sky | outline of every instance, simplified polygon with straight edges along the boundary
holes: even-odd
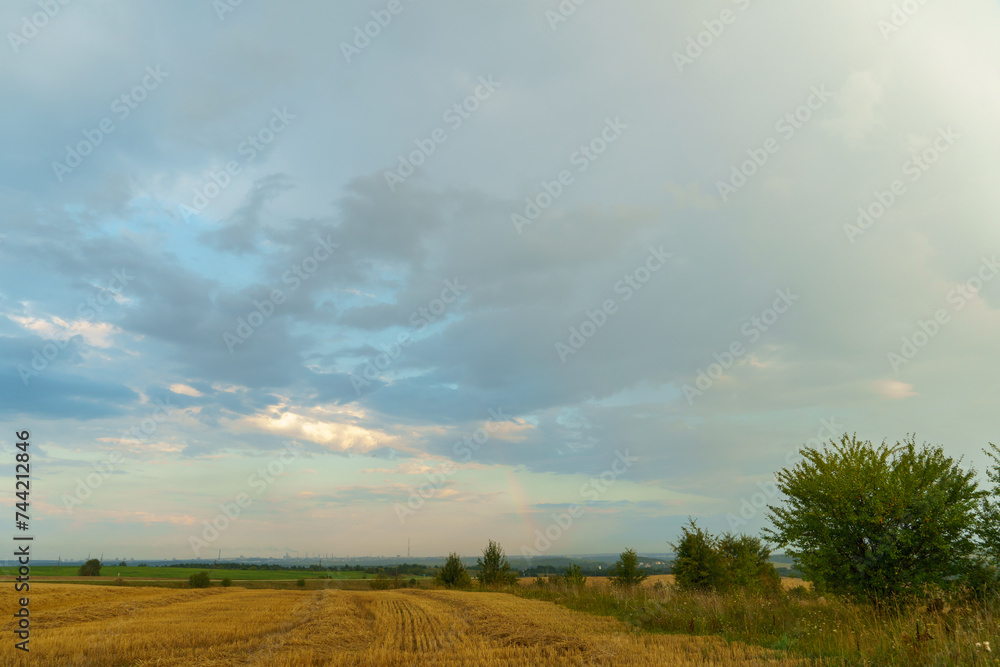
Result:
[[[476,554],[493,538],[512,556],[669,550],[690,516],[711,531],[758,532],[768,524],[765,505],[779,503],[773,474],[797,461],[798,450],[850,433],[879,444],[916,436],[982,472],[996,426],[1000,347],[1000,163],[1000,6],[991,0],[936,2],[649,1],[359,2],[15,2],[0,7],[0,146],[0,414],[5,506],[13,506],[16,433],[30,433],[30,528],[37,558],[78,558],[100,552],[134,558],[402,554]]]

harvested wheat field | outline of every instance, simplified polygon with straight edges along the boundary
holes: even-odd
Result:
[[[728,644],[717,638],[639,634],[617,620],[572,611],[554,604],[495,593],[407,590],[362,592],[337,590],[301,591],[227,589],[187,590],[50,585],[32,586],[31,664],[49,666],[212,666],[261,665],[281,667],[336,665],[394,666],[413,665],[790,665],[802,663],[776,658],[762,648]],[[9,640],[0,647],[0,665],[18,665],[20,658]]]

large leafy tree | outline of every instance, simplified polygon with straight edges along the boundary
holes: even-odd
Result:
[[[986,492],[979,491],[972,472],[965,471],[939,447],[917,446],[913,437],[894,446],[874,445],[845,434],[839,443],[833,440],[821,450],[809,446],[800,450],[803,459],[794,467],[777,472],[777,485],[786,498],[783,506],[769,506],[769,518],[775,527],[764,534],[796,559],[805,576],[822,589],[878,604],[915,592],[926,584],[946,585],[967,573],[975,547],[977,511]]]
[[[478,569],[477,577],[481,587],[491,587],[512,585],[518,582],[517,572],[512,570],[503,550],[496,542],[490,540],[488,546],[483,552],[483,557],[477,560]]]
[[[471,585],[471,579],[465,567],[457,553],[451,553],[448,557],[443,567],[438,573],[436,578],[437,582],[449,588],[465,588]]]

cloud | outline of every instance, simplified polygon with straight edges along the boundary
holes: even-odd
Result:
[[[996,426],[989,397],[999,366],[994,338],[1000,281],[988,282],[958,310],[948,297],[996,248],[1000,79],[990,65],[999,59],[1000,6],[978,1],[925,8],[887,40],[876,27],[888,9],[861,1],[824,6],[786,2],[751,5],[694,63],[679,73],[669,64],[710,16],[694,5],[587,3],[553,35],[544,13],[529,3],[445,3],[404,14],[349,64],[338,47],[371,17],[348,3],[305,3],[296,10],[246,2],[220,22],[212,9],[149,3],[68,7],[22,49],[0,64],[0,84],[17,103],[0,129],[6,156],[0,168],[0,418],[8,429],[45,429],[40,447],[53,466],[110,449],[124,449],[160,476],[114,475],[146,486],[106,492],[125,502],[156,493],[172,500],[166,509],[79,524],[106,542],[170,553],[186,536],[168,517],[200,517],[291,440],[303,444],[311,473],[286,476],[253,518],[256,535],[240,536],[250,553],[264,533],[316,552],[332,524],[350,532],[343,549],[397,552],[398,522],[391,509],[416,481],[450,460],[459,472],[435,493],[435,512],[412,519],[428,536],[428,552],[478,549],[483,525],[514,541],[530,538],[511,504],[516,494],[526,516],[577,501],[579,482],[604,472],[621,449],[640,457],[620,495],[601,499],[598,528],[581,529],[577,549],[605,551],[607,538],[660,550],[689,513],[715,528],[828,419],[872,439],[915,431],[973,458]],[[953,320],[890,380],[886,355],[944,307]],[[169,75],[123,118],[111,105],[140,84],[148,65]],[[87,141],[106,116],[115,126],[60,182],[52,166]],[[705,395],[689,405],[681,389],[715,364],[726,366]],[[391,191],[384,174],[423,146],[422,161],[405,184]],[[931,164],[907,170],[949,126],[961,137]],[[853,244],[843,230],[875,202],[886,210]],[[489,99],[467,112],[462,105],[485,75],[503,83]],[[169,416],[144,438],[121,435],[153,420],[154,399],[171,401]],[[801,296],[794,309],[773,322],[765,315],[780,288]],[[723,203],[718,188],[750,160],[745,182]],[[295,116],[285,132],[262,133],[276,107]],[[320,242],[337,244],[335,253],[301,276]],[[821,108],[800,111],[818,85],[835,93]],[[614,143],[600,137],[609,117],[628,126]],[[652,248],[671,256],[656,272],[645,265]],[[25,386],[18,369],[33,362],[45,368]],[[9,5],[0,14],[16,27],[26,7]],[[210,201],[193,217],[180,212],[208,191]],[[54,528],[46,544],[67,548],[75,542]],[[76,484],[68,466],[51,483],[71,490]],[[47,360],[41,349],[62,336],[70,341]],[[113,294],[110,280],[122,271],[135,277]],[[519,230],[511,217],[533,210],[531,223]],[[492,410],[504,414],[480,444]],[[453,301],[441,297],[450,283],[464,286]],[[883,204],[897,179],[906,192]],[[437,127],[448,137],[425,148]],[[736,342],[746,351],[723,363]]]
[[[917,396],[912,384],[893,380],[879,380],[874,383],[874,389],[881,396],[894,400],[902,399]]]
[[[169,387],[170,391],[179,394],[195,397],[200,397],[204,395],[201,392],[194,388],[184,384],[176,383]]]
[[[345,423],[341,421],[345,416],[354,421],[349,414],[342,411],[326,414],[321,411],[313,411],[314,415],[304,415],[288,410],[277,413],[247,417],[236,423],[238,427],[248,427],[282,435],[286,437],[301,439],[322,445],[333,451],[363,453],[394,445],[398,439],[380,430],[372,429],[353,423]]]
[[[7,315],[8,318],[20,325],[23,329],[46,339],[54,339],[67,340],[75,336],[81,336],[86,344],[94,347],[107,348],[112,346],[111,336],[121,331],[108,323],[77,320],[68,322],[58,317],[53,317],[49,320],[37,318]]]

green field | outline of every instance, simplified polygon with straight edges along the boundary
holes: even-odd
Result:
[[[126,579],[187,579],[191,575],[203,571],[208,571],[212,580],[220,580],[227,577],[234,581],[284,580],[313,579],[329,576],[336,580],[354,580],[374,577],[375,575],[358,572],[330,572],[271,570],[228,570],[218,569],[213,571],[211,567],[201,568],[145,567],[106,565],[101,568],[101,578],[121,576]],[[53,577],[76,577],[78,566],[32,566],[30,576]],[[17,576],[17,567],[0,567],[0,576]],[[406,581],[415,575],[404,575]],[[414,576],[419,581],[428,577]]]

